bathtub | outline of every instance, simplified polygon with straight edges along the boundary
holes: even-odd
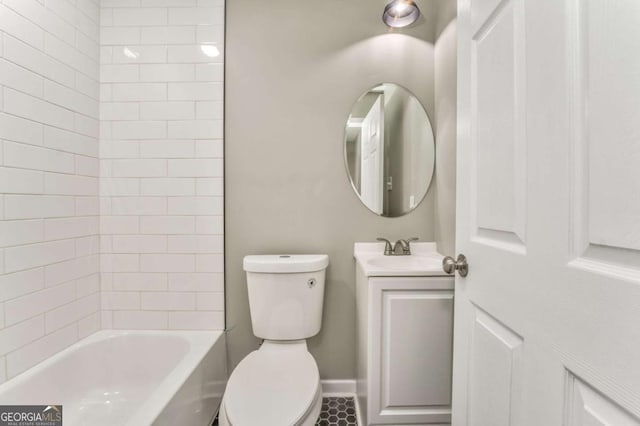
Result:
[[[91,335],[0,386],[0,405],[63,405],[63,422],[64,426],[89,425],[93,426],[110,425],[171,425],[200,426],[209,425],[219,406],[227,379],[225,342],[223,331],[123,331],[103,330]]]

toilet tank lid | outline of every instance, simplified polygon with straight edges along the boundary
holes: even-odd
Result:
[[[244,270],[248,272],[269,273],[298,273],[319,271],[325,269],[328,265],[328,255],[324,254],[304,255],[291,255],[284,254],[280,255],[254,255],[244,256],[243,265]]]

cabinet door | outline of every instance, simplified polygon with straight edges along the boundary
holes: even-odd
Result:
[[[371,424],[446,424],[450,423],[453,308],[453,280],[449,278],[403,277],[399,278],[370,278],[370,315],[371,333],[369,357],[370,384],[368,404],[368,419]]]

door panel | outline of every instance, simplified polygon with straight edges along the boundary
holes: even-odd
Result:
[[[523,69],[524,65],[524,53],[521,47],[523,35],[522,0],[506,0],[499,3],[495,11],[489,14],[473,37],[471,44],[471,87],[472,169],[475,173],[475,193],[471,195],[476,220],[475,231],[480,240],[500,247],[524,251],[526,216],[526,165],[525,161],[526,139],[522,134],[524,127],[524,115],[522,109],[524,93]]]
[[[452,425],[458,426],[637,425],[640,415],[640,167],[640,2],[633,0],[462,0],[458,1],[458,117],[456,246],[469,260],[469,276],[456,278]]]

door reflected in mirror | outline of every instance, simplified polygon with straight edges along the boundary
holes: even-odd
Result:
[[[383,83],[369,90],[360,97],[353,107],[346,124],[344,146],[346,167],[354,190],[365,206],[378,215],[388,217],[395,217],[403,215],[416,208],[424,198],[430,185],[434,169],[435,153],[434,136],[429,118],[423,107],[414,95],[406,89],[398,85],[390,83]]]

